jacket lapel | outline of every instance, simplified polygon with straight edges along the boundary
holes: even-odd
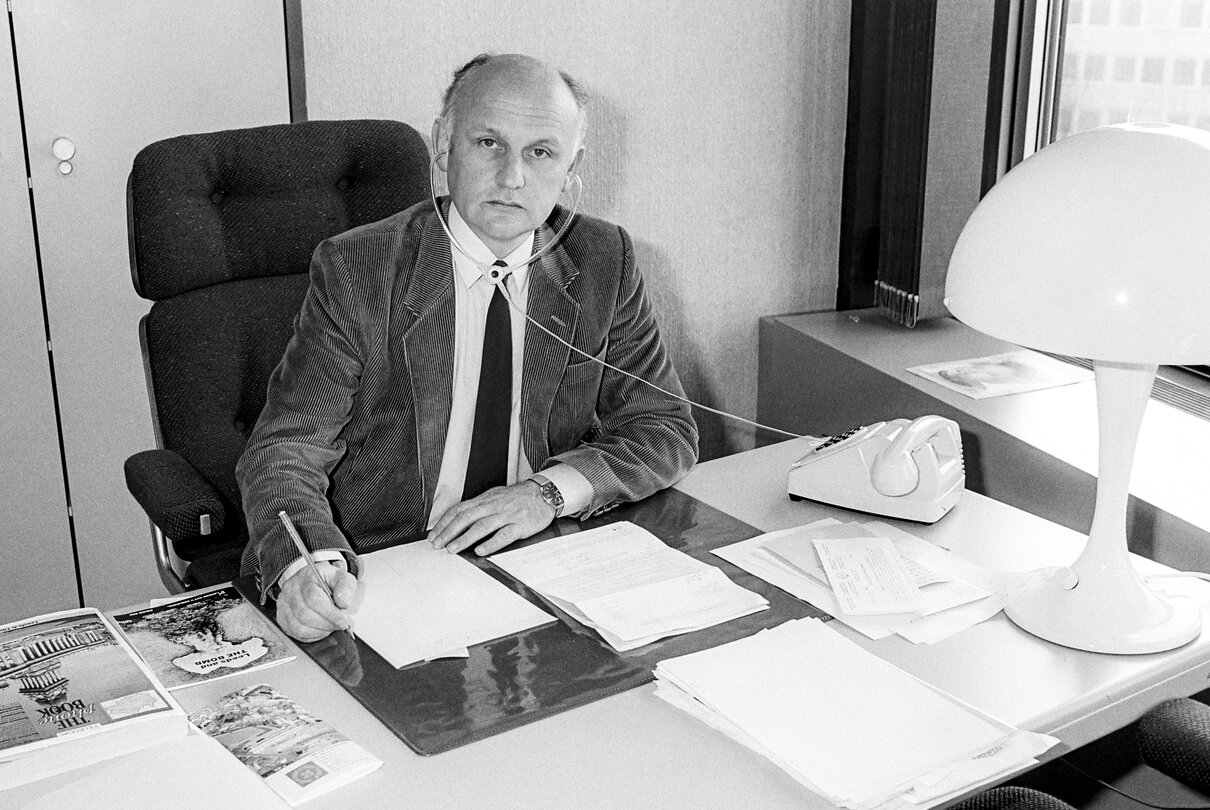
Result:
[[[416,416],[417,446],[422,477],[425,511],[431,506],[441,464],[451,408],[455,319],[451,256],[448,239],[432,214],[423,227],[416,259],[403,298],[404,317],[412,320],[403,329],[404,352]]]
[[[526,323],[525,352],[522,381],[522,407],[521,416],[523,449],[534,470],[539,469],[549,456],[548,427],[555,392],[569,362],[570,349],[531,323]],[[531,318],[565,341],[571,342],[580,316],[580,306],[566,291],[579,272],[561,246],[557,246],[531,267],[527,310]],[[535,253],[551,240],[555,233],[548,224],[543,224],[537,231],[534,248]]]

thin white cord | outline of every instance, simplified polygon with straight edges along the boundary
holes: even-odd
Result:
[[[803,435],[768,426],[694,401],[686,397],[667,390],[645,379],[610,364],[576,347],[537,321],[515,303],[506,285],[501,284],[504,296],[510,306],[532,324],[559,342],[578,354],[607,368],[644,384],[668,396],[703,410],[741,422],[757,428],[769,431],[793,438],[804,438]]]
[[[803,438],[802,435],[765,425],[694,401],[665,389],[649,381],[614,366],[579,349],[537,321],[516,304],[503,281],[507,276],[506,272],[494,282],[499,285],[509,306],[555,340],[584,357],[614,371],[646,385],[668,396],[703,410],[747,424],[754,427],[793,438]],[[583,183],[579,175],[573,175],[578,188],[570,212],[563,226],[550,242],[537,253],[518,265],[505,267],[508,272],[531,264],[544,256],[557,245],[570,226],[577,212],[583,190]],[[440,153],[434,155],[430,162],[430,194],[438,221],[454,248],[466,258],[476,265],[481,264],[467,252],[453,235],[442,216],[436,193],[435,171]],[[490,275],[484,274],[490,281]]]

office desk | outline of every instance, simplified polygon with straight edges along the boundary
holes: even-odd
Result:
[[[296,661],[261,672],[229,678],[175,693],[190,710],[239,687],[262,681],[274,684],[383,759],[386,764],[372,775],[308,804],[308,808],[367,807],[618,808],[829,808],[774,766],[655,697],[650,684],[433,757],[416,756],[302,654]],[[901,667],[1016,726],[1055,734],[1072,748],[1128,723],[1160,699],[1202,691],[1210,673],[1210,631],[1177,652],[1117,658],[1069,650],[1027,636],[1001,615],[935,646],[918,647],[892,639],[871,642],[836,624],[839,631]],[[786,498],[784,472],[807,448],[796,440],[701,464],[678,488],[765,531],[789,527],[832,515],[849,521],[858,515]],[[905,529],[985,564],[1017,569],[1070,561],[1082,538],[1068,530],[969,492],[951,514],[934,526],[903,525]],[[13,796],[0,796],[0,804],[37,794],[28,788]],[[1210,588],[1192,585],[1204,604],[1210,605]]]

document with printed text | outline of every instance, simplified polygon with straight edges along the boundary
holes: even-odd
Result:
[[[579,621],[597,630],[615,649],[623,652],[666,637],[708,627],[768,608],[765,597],[734,584],[722,571],[671,548],[647,531],[629,522],[621,522],[494,555],[491,561],[551,601]]]
[[[838,539],[815,539],[813,545],[842,610],[847,614],[866,615],[917,611],[924,607],[923,597],[907,565],[888,537],[866,537]]]

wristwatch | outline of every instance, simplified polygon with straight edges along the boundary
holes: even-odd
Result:
[[[564,498],[557,485],[548,478],[540,474],[533,474],[527,479],[539,485],[539,493],[543,500],[555,510],[555,518],[561,517],[565,504]]]

